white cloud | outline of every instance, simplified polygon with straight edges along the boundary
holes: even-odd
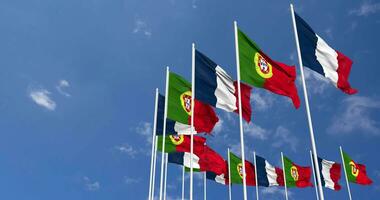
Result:
[[[141,178],[135,178],[129,177],[125,177],[124,180],[125,183],[128,184],[136,184],[141,182]]]
[[[285,194],[285,190],[281,187],[282,188],[276,187],[262,187],[262,190],[261,187],[259,191],[264,195],[276,195],[276,194],[284,196]],[[288,190],[288,197],[290,197],[294,194],[292,192]]]
[[[328,132],[332,134],[339,134],[350,133],[356,130],[360,131],[360,133],[369,133],[373,135],[380,135],[379,121],[372,119],[371,115],[371,111],[380,109],[380,101],[367,97],[360,96],[354,95],[356,96],[350,96],[343,100],[343,107],[333,118],[332,124],[328,127]]]
[[[41,88],[43,89],[31,89],[29,93],[30,98],[38,105],[43,107],[51,111],[54,111],[56,108],[56,103],[49,97],[50,93],[48,90]]]
[[[149,144],[153,143],[152,142],[152,136],[153,132],[152,128],[152,124],[148,122],[141,122],[135,130],[137,133],[145,137]]]
[[[135,25],[133,31],[131,31],[135,34],[141,33],[142,34],[149,38],[150,37],[152,36],[152,32],[151,31],[148,27],[147,23],[141,19],[136,19],[135,21]]]
[[[332,39],[333,37],[332,28],[330,27],[326,29],[325,28],[324,32],[328,37],[328,38]]]
[[[85,185],[85,189],[89,191],[96,191],[100,189],[100,183],[97,181],[92,181],[89,177],[85,176],[84,178],[83,176],[83,180]]]
[[[380,3],[373,3],[370,1],[363,1],[360,6],[359,8],[355,9],[349,11],[349,14],[353,14],[359,16],[367,16],[371,14],[374,14],[380,11]]]
[[[267,139],[269,135],[269,131],[268,131],[261,127],[253,123],[248,123],[250,124],[244,123],[244,133],[248,134],[247,135],[257,139],[264,140],[266,140]]]
[[[273,98],[275,98],[273,94],[269,94],[269,92],[265,91],[258,90],[254,90],[252,93],[251,104],[253,101],[253,107],[252,105],[253,111],[264,111],[273,106],[275,99]]]
[[[299,141],[298,141],[297,137],[296,137],[293,135],[291,133],[288,129],[282,126],[277,127],[277,128],[273,137],[273,141],[272,146],[277,148],[285,146],[289,146],[290,147],[292,151],[296,151],[296,147],[297,147]]]
[[[60,80],[57,86],[56,87],[57,91],[62,95],[68,97],[72,96],[68,93],[64,91],[64,89],[70,87],[70,85],[68,81],[66,80]]]
[[[304,67],[304,74],[308,91],[314,94],[323,94],[328,87],[332,87],[332,86],[328,79],[324,77],[318,73],[313,71],[306,67]],[[302,82],[301,77],[298,77],[299,84],[302,86]]]
[[[224,122],[220,117],[219,120],[215,126],[214,127],[213,132],[216,134],[214,135],[218,135],[223,129],[223,124]]]
[[[129,157],[134,158],[137,153],[138,153],[131,145],[127,144],[122,144],[124,145],[116,146],[115,145],[115,149],[119,151],[120,153],[127,154]]]
[[[198,8],[197,7],[196,1],[198,0],[192,0],[192,8],[194,9]]]

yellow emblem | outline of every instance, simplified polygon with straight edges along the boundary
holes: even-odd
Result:
[[[172,143],[176,145],[178,145],[182,144],[184,140],[184,136],[182,135],[170,135],[169,137]]]
[[[268,62],[266,60],[259,52],[256,52],[254,56],[254,60],[256,72],[262,77],[266,79],[269,78],[271,78],[273,76],[272,69],[272,65]]]
[[[359,170],[356,165],[353,161],[349,161],[351,162],[349,164],[351,168],[351,172],[354,177],[357,177],[359,174]]]
[[[183,108],[190,117],[191,113],[191,99],[192,93],[191,91],[188,91],[184,92],[184,93],[180,95],[180,98],[181,104]]]
[[[243,167],[242,163],[238,163],[240,164],[237,164],[237,171],[240,177],[243,179]]]
[[[299,177],[299,175],[297,167],[293,166],[292,166],[290,170],[292,178],[295,180],[293,181],[298,181]]]

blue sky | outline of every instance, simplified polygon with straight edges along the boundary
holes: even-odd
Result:
[[[115,199],[145,199],[148,192],[150,149],[149,140],[152,126],[154,103],[154,91],[157,86],[163,92],[166,66],[190,80],[191,52],[191,43],[195,42],[198,49],[210,57],[236,78],[233,30],[233,20],[237,20],[240,27],[273,59],[295,65],[297,60],[288,1],[265,1],[169,0],[156,1],[152,0],[75,0],[55,1],[33,0],[0,0],[0,6],[0,170],[0,198],[24,200],[63,199],[82,200]],[[354,62],[350,79],[351,85],[360,91],[357,95],[347,96],[313,73],[306,71],[310,102],[318,151],[321,157],[340,162],[339,145],[356,160],[367,165],[368,174],[375,181],[371,187],[365,187],[351,184],[353,199],[374,199],[380,195],[380,161],[377,153],[380,136],[380,105],[378,55],[380,27],[380,2],[371,0],[346,1],[294,1],[296,10],[328,44],[349,56]],[[261,89],[252,89],[253,124],[245,125],[246,152],[251,160],[253,150],[276,165],[280,165],[280,151],[301,165],[310,165],[309,151],[310,143],[301,85],[297,82],[302,103],[300,110],[295,110],[287,98],[275,95]],[[239,142],[238,117],[218,110],[220,122],[207,143],[225,157],[228,146],[238,154]],[[180,197],[180,171],[178,166],[169,165],[168,195],[172,200]],[[227,199],[227,187],[208,181],[208,195],[214,199]],[[291,199],[311,199],[314,194],[314,188],[302,189],[290,189]],[[260,189],[260,195],[267,199],[282,199],[282,188]],[[324,189],[327,199],[347,199],[346,183],[341,179],[342,191],[336,192]],[[202,198],[202,182],[198,175],[195,182],[196,199]],[[241,199],[241,186],[233,186],[234,199]],[[254,188],[249,188],[249,198],[254,199]]]

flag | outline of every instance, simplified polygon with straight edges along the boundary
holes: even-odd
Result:
[[[213,106],[224,110],[228,112],[234,112],[239,113],[238,109],[239,107],[237,82],[233,80],[229,74],[222,68],[214,62],[209,58],[200,52],[196,50],[195,53],[195,95],[196,99],[203,102]],[[245,84],[241,84],[242,103],[243,117],[249,123],[251,119],[251,112],[250,99],[251,87]]]
[[[190,135],[191,133],[191,127],[190,125],[181,123],[167,118],[166,125],[166,135],[178,135],[176,134]],[[158,103],[157,113],[156,126],[156,134],[159,135],[163,135],[164,112],[165,102],[165,96],[159,94]],[[193,133],[196,134],[196,133],[197,132]]]
[[[164,140],[165,148],[165,152],[169,153],[172,152],[190,152],[191,145],[191,137],[186,135],[167,135]],[[204,148],[206,140],[205,138],[197,136],[193,136],[194,142],[193,140],[194,153],[200,153],[204,151],[203,147]],[[163,136],[158,136],[158,144],[157,149],[162,152],[162,144]]]
[[[229,181],[227,177],[224,173],[219,175],[218,175],[213,172],[206,172],[206,178],[210,180],[212,180],[216,182],[224,185],[228,185],[229,184],[228,181]]]
[[[202,152],[198,155],[200,158],[200,163],[203,167],[204,166],[205,171],[208,171],[213,172],[217,174],[227,174],[227,164],[223,157],[208,146],[205,145]]]
[[[341,186],[339,184],[339,180],[341,177],[341,165],[338,163],[331,161],[326,160],[318,157],[318,159],[320,174],[322,174],[321,181],[323,186],[330,189],[335,190],[340,190],[341,188]]]
[[[344,92],[348,94],[354,94],[358,91],[352,88],[348,80],[351,69],[352,61],[346,56],[340,52],[330,47],[320,36],[316,34],[310,26],[300,17],[295,13],[295,15],[297,30],[301,52],[302,57],[303,65],[309,68],[325,77],[331,82],[338,88]]]
[[[293,104],[298,109],[300,105],[300,101],[295,83],[296,77],[296,70],[294,66],[289,66],[279,62],[274,61],[263,52],[261,50],[253,41],[240,30],[238,30],[238,44],[239,48],[240,70],[241,80],[247,83],[256,87],[264,88],[274,93],[281,95],[287,96],[292,99]]]
[[[301,188],[305,187],[312,186],[312,183],[310,182],[311,174],[311,168],[309,167],[302,167],[294,163],[288,158],[284,156],[283,158],[284,162],[284,171],[286,179],[286,186],[289,187],[301,187]]]
[[[230,152],[230,173],[231,175],[230,179],[231,183],[243,184],[243,169],[242,160],[238,157],[232,153]],[[246,184],[250,186],[256,186],[254,166],[253,164],[247,161],[245,161],[246,179]]]
[[[183,124],[191,124],[191,94],[192,96],[191,88],[191,84],[183,78],[178,75],[174,73],[169,73],[168,110],[168,118],[175,121],[179,122]],[[194,119],[194,127],[197,132],[205,132],[210,133],[215,125],[219,120],[212,107],[203,103],[199,101],[195,100],[194,105],[194,110],[195,114]]]
[[[188,168],[190,168],[191,157],[191,153],[187,152],[171,152],[173,153],[168,153],[168,162],[171,163],[184,166]],[[198,171],[202,169],[201,165],[199,163],[199,159],[200,159],[197,155],[193,154],[192,159],[193,161],[192,166],[193,164],[193,169],[198,170]]]
[[[257,177],[258,185],[261,186],[267,187],[276,186],[284,186],[283,172],[280,168],[272,166],[268,161],[261,157],[256,155],[256,161]]]
[[[352,160],[350,156],[344,152],[343,153],[344,163],[348,180],[350,182],[351,182],[363,185],[368,185],[372,184],[372,180],[367,176],[366,171],[366,167],[365,165],[356,163],[354,160]]]

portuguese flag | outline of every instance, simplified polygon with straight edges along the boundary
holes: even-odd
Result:
[[[231,183],[242,184],[243,184],[243,175],[242,160],[237,156],[230,152],[230,166],[231,179],[230,177]],[[254,165],[251,163],[247,161],[245,161],[246,179],[246,184],[250,186],[256,186],[255,176]]]
[[[343,151],[343,155],[344,163],[347,175],[348,181],[351,182],[363,185],[368,185],[372,184],[372,180],[367,176],[366,171],[366,167],[365,165],[356,163],[354,160],[352,160],[350,156],[344,152]]]
[[[284,170],[286,181],[286,186],[289,187],[298,187],[302,188],[305,187],[312,186],[312,183],[310,182],[311,174],[311,167],[302,167],[296,164],[288,158],[284,156],[283,158],[284,166]]]
[[[191,94],[192,96],[191,88],[191,84],[180,76],[174,73],[169,73],[168,110],[168,118],[175,121],[185,124],[191,124]],[[219,120],[215,112],[212,107],[199,101],[195,100],[195,105],[194,110],[195,114],[194,119],[194,125],[196,132],[203,132],[210,133],[213,129],[215,125]]]
[[[288,96],[292,101],[295,107],[299,109],[300,101],[295,83],[296,77],[296,70],[294,66],[290,66],[273,60],[269,57],[246,35],[242,31],[238,29],[238,42],[240,65],[240,70],[241,80],[253,86],[257,87],[264,88],[274,93],[281,95]]]
[[[165,152],[169,153],[174,152],[190,152],[191,145],[191,136],[185,135],[170,135],[165,137]],[[204,148],[206,140],[205,138],[197,136],[192,136],[194,137],[194,141],[193,145],[195,154],[200,154],[204,151],[203,147]],[[162,144],[163,136],[158,136],[158,144],[157,149],[162,152]]]

